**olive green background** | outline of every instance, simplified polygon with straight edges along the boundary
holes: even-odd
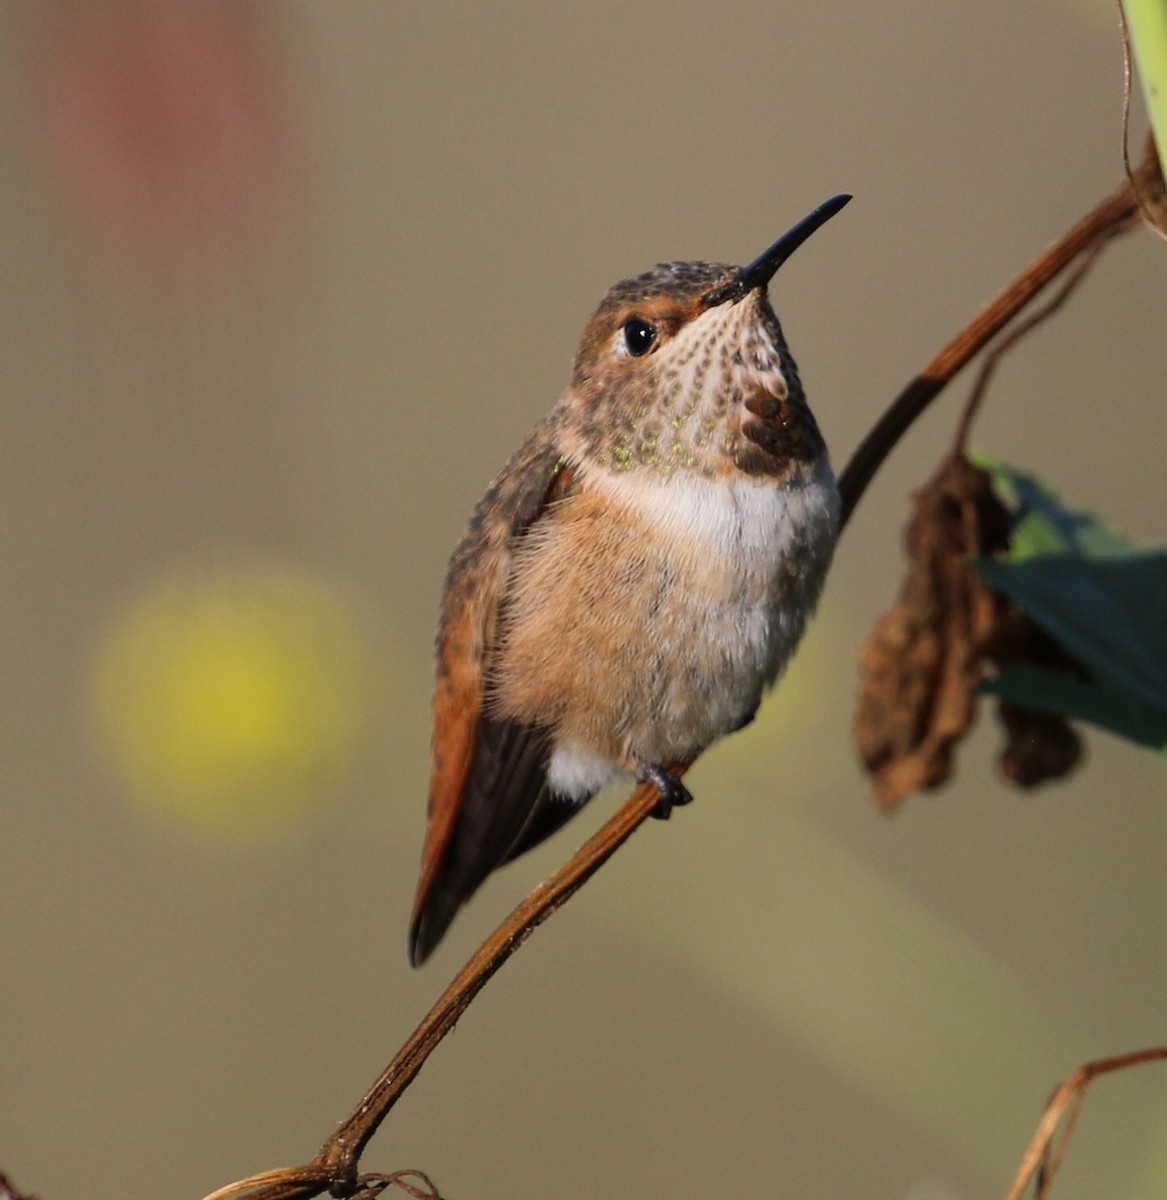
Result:
[[[1120,179],[1121,54],[1112,5],[1049,0],[541,5],[269,4],[258,10],[285,78],[296,182],[271,242],[212,280],[148,285],[83,247],[50,200],[25,78],[53,35],[42,9],[9,1],[0,6],[0,379],[0,1168],[47,1197],[199,1196],[243,1174],[309,1158],[488,929],[619,801],[606,795],[554,842],[490,881],[422,972],[406,967],[405,933],[423,827],[432,628],[446,557],[484,484],[563,386],[581,325],[610,282],[668,258],[747,260],[827,195],[847,189],[856,199],[783,270],[771,292],[837,466],[904,381],[1003,283]],[[425,1168],[449,1197],[738,1195],[977,1198],[1001,1194],[1052,1085],[1085,1058],[1167,1041],[1163,762],[1098,733],[1074,782],[1023,796],[1004,789],[991,768],[999,740],[987,713],[961,757],[958,781],[887,820],[870,807],[849,739],[857,644],[897,587],[905,499],[944,451],[965,379],[898,449],[844,536],[816,625],[786,683],[752,728],[707,755],[690,777],[698,802],[665,825],[650,823],[491,983],[403,1100],[365,1159],[368,1169]],[[367,736],[300,832],[241,849],[147,818],[95,747],[86,680],[110,623],[167,571],[270,560],[330,581],[352,598],[372,672]],[[1138,541],[1163,542],[1167,249],[1141,230],[1112,247],[1069,308],[1004,363],[976,431],[976,445],[1034,471]],[[1167,1192],[1167,1089],[1155,1069],[1096,1086],[1056,1195],[1157,1198]]]

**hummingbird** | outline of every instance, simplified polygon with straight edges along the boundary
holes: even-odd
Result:
[[[689,762],[720,737],[744,727],[796,647],[819,596],[840,525],[840,498],[826,449],[767,293],[778,266],[852,198],[840,194],[826,201],[744,268],[701,261],[664,263],[610,288],[583,331],[569,384],[555,407],[534,428],[476,505],[447,571],[437,640],[428,820],[408,947],[413,966],[426,961],[459,910],[491,872],[552,835],[606,784],[624,773],[652,783],[660,797],[652,815],[663,818],[693,798],[670,765]]]

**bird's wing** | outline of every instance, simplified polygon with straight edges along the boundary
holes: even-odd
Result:
[[[465,534],[453,556],[447,578],[437,642],[437,677],[433,706],[433,747],[427,830],[410,933],[410,958],[415,966],[424,961],[442,936],[457,910],[491,872],[518,851],[516,843],[534,844],[527,834],[548,802],[545,778],[549,737],[545,729],[491,716],[484,708],[487,675],[516,542],[554,502],[567,499],[572,489],[572,474],[542,425],[536,429],[495,480],[474,511]]]

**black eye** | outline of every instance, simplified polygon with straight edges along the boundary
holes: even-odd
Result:
[[[630,317],[624,322],[623,329],[625,344],[629,354],[635,357],[642,356],[652,348],[656,341],[657,331],[655,327],[638,317]]]

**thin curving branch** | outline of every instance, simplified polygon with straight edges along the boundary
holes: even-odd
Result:
[[[212,1192],[205,1200],[304,1200],[327,1191],[336,1197],[353,1197],[364,1187],[362,1180],[384,1177],[359,1177],[357,1166],[367,1144],[434,1049],[451,1030],[481,989],[538,925],[565,903],[615,852],[648,817],[659,799],[654,786],[641,784],[622,807],[562,868],[528,895],[473,955],[348,1117],[339,1126],[308,1165],[261,1173]],[[1138,223],[1140,209],[1136,191],[1162,197],[1163,183],[1153,151],[1131,180],[1118,188],[1039,257],[970,322],[909,383],[867,435],[839,477],[845,524],[877,471],[901,437],[958,372],[1044,288],[1083,253]],[[689,764],[675,764],[669,768],[681,776]]]
[[[660,798],[653,784],[640,784],[623,807],[550,878],[535,887],[476,951],[352,1113],[326,1142],[315,1161],[328,1165],[335,1178],[349,1178],[355,1171],[355,1164],[367,1142],[438,1043],[449,1032],[480,990],[539,924],[564,904],[615,852],[652,812]],[[668,769],[679,777],[688,764],[674,764]]]
[[[1061,1162],[1089,1084],[1099,1076],[1154,1062],[1167,1061],[1167,1047],[1157,1047],[1128,1054],[1092,1061],[1081,1066],[1055,1089],[1023,1157],[1004,1200],[1020,1200],[1031,1181],[1036,1180],[1036,1200],[1046,1195]],[[1065,1124],[1062,1135],[1055,1147],[1054,1140],[1064,1119]]]
[[[1000,361],[1012,347],[1060,310],[1070,298],[1105,248],[1107,238],[1103,237],[1094,241],[1080,257],[1078,263],[1050,300],[1015,324],[987,351],[980,364],[976,380],[958,423],[954,443],[954,453],[965,456],[971,430]]]
[[[905,387],[859,445],[838,479],[843,501],[843,520],[845,524],[878,469],[903,435],[960,370],[1058,275],[1098,243],[1127,231],[1141,220],[1140,196],[1161,197],[1164,189],[1153,144],[1131,180],[1124,182],[1045,251],[944,346]]]
[[[640,784],[619,811],[552,876],[534,888],[472,956],[352,1112],[331,1135],[309,1165],[266,1172],[229,1185],[210,1194],[204,1200],[234,1200],[245,1195],[249,1200],[300,1200],[328,1191],[335,1196],[352,1196],[361,1186],[356,1167],[364,1148],[438,1043],[449,1033],[481,989],[539,924],[559,908],[606,862],[652,812],[660,797],[652,784]],[[672,764],[669,769],[680,777],[689,764]]]

